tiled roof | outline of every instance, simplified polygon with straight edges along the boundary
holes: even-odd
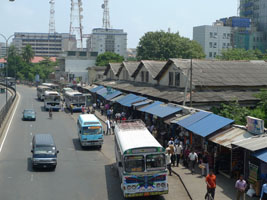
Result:
[[[40,57],[36,56],[30,61],[33,63],[38,63],[46,59],[44,57]],[[51,60],[49,61],[56,62],[56,57],[50,57],[49,59]]]

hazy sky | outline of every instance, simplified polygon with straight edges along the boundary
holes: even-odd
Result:
[[[111,24],[112,28],[121,29],[128,33],[128,48],[135,48],[138,44],[140,38],[148,31],[164,30],[167,31],[169,27],[172,33],[179,31],[180,35],[187,37],[192,39],[192,34],[193,26],[206,25],[210,25],[217,19],[224,17],[237,15],[237,0],[148,0],[110,0],[109,3]],[[50,10],[49,0],[15,0],[15,2],[10,2],[7,0],[0,0],[0,33],[8,37],[15,32],[48,32],[49,26],[49,8]],[[103,12],[101,5],[105,0],[83,0],[83,34],[91,33],[91,29],[102,27],[102,20]],[[55,17],[56,31],[60,33],[64,32],[69,33],[70,15],[70,0],[55,0]],[[0,42],[4,41],[0,36]]]

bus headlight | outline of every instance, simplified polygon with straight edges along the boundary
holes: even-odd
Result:
[[[129,185],[127,186],[127,190],[131,190],[132,187]]]
[[[158,188],[162,185],[159,183],[157,183],[156,186]]]
[[[166,187],[166,184],[165,183],[161,183],[161,187],[164,188]]]
[[[134,184],[132,187],[132,190],[135,190],[136,188],[136,186]]]

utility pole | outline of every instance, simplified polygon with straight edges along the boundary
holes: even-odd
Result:
[[[191,62],[190,69],[190,107],[192,107],[192,72],[193,68],[192,63],[192,54],[191,56],[191,60],[190,64]]]

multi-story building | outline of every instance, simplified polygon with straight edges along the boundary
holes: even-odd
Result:
[[[20,53],[27,44],[31,45],[35,56],[48,57],[57,57],[61,52],[69,50],[76,50],[76,40],[74,35],[71,35],[71,36],[67,33],[55,33],[51,34],[47,33],[28,33],[20,32],[14,34],[13,43],[14,45],[18,50]]]
[[[123,29],[112,29],[96,28],[92,30],[92,34],[90,36],[87,41],[87,48],[89,52],[97,52],[98,55],[107,52],[113,52],[122,56],[125,57],[127,56],[127,33],[124,32]]]
[[[6,56],[6,44],[2,42],[0,42],[0,58],[2,58]]]
[[[223,22],[217,22],[212,25],[205,25],[201,26],[193,27],[193,40],[197,41],[202,47],[207,59],[212,59],[221,54],[221,51],[224,49],[232,48],[231,43],[231,27],[229,27],[223,26]]]

